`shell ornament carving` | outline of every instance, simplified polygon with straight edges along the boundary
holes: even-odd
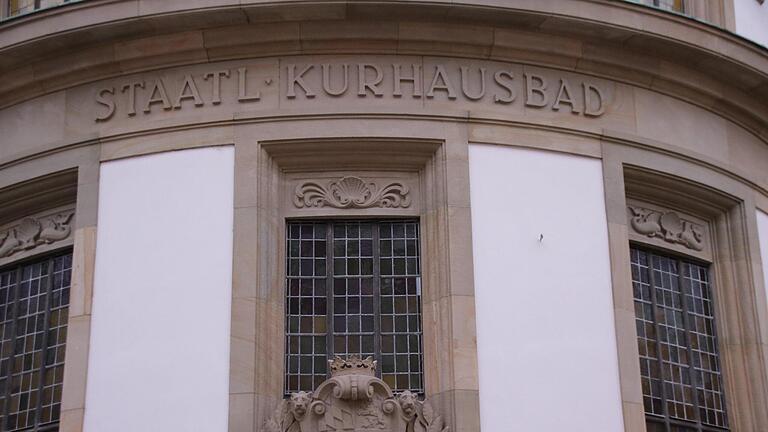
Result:
[[[74,211],[70,211],[40,218],[24,218],[17,226],[0,233],[0,258],[9,257],[21,251],[32,249],[40,245],[54,243],[66,239],[71,233],[71,222],[74,215]]]
[[[682,245],[687,248],[696,251],[700,251],[704,249],[704,228],[701,226],[690,221],[680,218],[678,214],[674,212],[661,212],[641,207],[629,206],[628,208],[631,214],[630,223],[632,227],[637,233],[653,238],[660,238],[667,242]]]
[[[297,208],[325,207],[326,206],[344,209],[349,208],[355,208],[359,209],[375,207],[390,208],[408,208],[410,204],[409,188],[402,182],[393,182],[380,187],[374,181],[366,181],[356,176],[345,176],[338,180],[324,184],[314,181],[307,181],[298,185],[295,190],[294,203]]]
[[[332,377],[320,384],[312,393],[303,391],[291,394],[289,400],[281,400],[273,413],[262,425],[261,432],[325,432],[336,431],[359,432],[450,432],[443,418],[432,407],[428,401],[421,401],[417,395],[407,390],[395,395],[387,384],[375,376],[376,362],[369,357],[364,359],[354,356],[347,359],[337,358],[329,362]]]

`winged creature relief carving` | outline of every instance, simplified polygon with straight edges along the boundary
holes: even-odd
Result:
[[[74,215],[74,211],[68,211],[40,218],[25,218],[16,226],[7,230],[0,234],[0,258],[7,257],[24,250],[29,250],[43,244],[51,244],[65,239],[70,236],[72,227],[71,222]]]
[[[653,238],[653,237],[660,238],[667,242],[671,243],[680,244],[688,248],[696,251],[700,251],[704,249],[704,227],[687,220],[680,218],[678,214],[674,212],[661,212],[645,208],[633,206],[628,207],[631,215],[630,220],[631,227],[638,233]]]

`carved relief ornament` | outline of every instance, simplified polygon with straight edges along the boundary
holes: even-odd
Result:
[[[633,206],[628,206],[631,215],[630,220],[631,227],[638,233],[651,238],[660,238],[669,243],[679,244],[689,249],[696,251],[702,251],[704,248],[704,227],[688,220],[680,218],[678,214],[672,211],[662,212],[641,207]]]
[[[408,390],[395,395],[387,384],[375,376],[376,362],[369,357],[364,359],[354,356],[347,359],[337,357],[329,363],[332,376],[311,393],[303,391],[291,394],[290,399],[280,401],[272,416],[267,419],[261,428],[261,432],[324,432],[337,431],[360,432],[450,432],[442,417],[435,412],[428,401],[421,402],[416,395]]]
[[[9,257],[21,251],[32,249],[40,245],[58,242],[69,237],[72,229],[71,222],[74,214],[74,210],[70,210],[52,215],[38,218],[25,218],[17,225],[0,233],[0,258]]]
[[[295,189],[294,204],[297,208],[316,207],[355,208],[360,209],[376,207],[389,208],[408,208],[411,202],[409,189],[404,183],[398,182],[388,183],[380,187],[373,181],[366,181],[356,176],[345,176],[340,179],[323,184],[317,181],[307,181],[300,183]]]

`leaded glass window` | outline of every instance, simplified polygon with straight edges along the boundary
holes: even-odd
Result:
[[[423,393],[421,309],[421,289],[418,221],[335,221],[331,222],[291,222],[287,224],[286,321],[286,369],[285,392],[311,391],[327,378],[327,361],[335,355],[346,356],[354,354],[375,357],[379,366],[376,373],[396,391],[408,390]]]
[[[720,362],[718,355],[712,292],[707,266],[636,248],[631,248],[631,262],[638,346],[640,357],[641,380],[648,431],[685,432],[723,431],[728,429]]]
[[[0,273],[0,423],[2,431],[49,431],[58,430],[61,400],[72,261],[71,252],[4,269]]]

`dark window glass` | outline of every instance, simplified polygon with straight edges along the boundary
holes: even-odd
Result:
[[[681,13],[687,13],[686,2],[683,0],[628,0],[638,2],[645,5],[652,6],[665,10]]]
[[[0,273],[0,423],[2,431],[20,431],[57,430],[60,412],[72,261],[72,255],[69,253],[6,269]]]
[[[84,0],[9,0],[7,12],[10,17],[29,13],[44,9],[69,3],[73,3]]]
[[[347,221],[343,222],[296,222],[287,224],[286,337],[286,370],[285,393],[312,390],[327,377],[327,361],[335,355],[346,357],[354,354],[374,357],[378,362],[378,375],[396,391],[408,390],[423,393],[421,311],[421,290],[418,223],[414,221]]]
[[[698,264],[636,248],[631,248],[631,262],[636,323],[643,395],[649,430],[670,432],[675,431],[722,431],[728,428],[714,321],[714,308],[707,267]]]

